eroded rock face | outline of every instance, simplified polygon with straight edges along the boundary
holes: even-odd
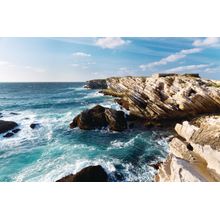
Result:
[[[109,95],[120,97],[121,98],[116,101],[131,112],[131,114],[139,116],[149,120],[178,119],[187,118],[191,118],[203,113],[216,113],[220,112],[220,88],[217,83],[217,82],[199,78],[199,74],[185,74],[181,75],[177,74],[157,74],[150,77],[114,77],[106,79],[107,89],[105,89],[103,93]]]
[[[177,124],[175,128],[178,135],[177,137],[173,138],[169,145],[170,147],[170,155],[160,168],[158,173],[154,180],[159,181],[220,181],[220,115],[213,115],[211,116],[205,116],[195,119],[190,123],[186,121],[181,124]]]
[[[75,174],[71,174],[67,176],[62,178],[59,180],[56,181],[59,182],[107,182],[108,180],[108,176],[104,169],[99,165],[95,166],[90,166],[83,169],[77,173]]]
[[[85,88],[96,89],[107,89],[107,83],[105,79],[96,79],[98,80],[93,80],[87,81]]]
[[[70,125],[70,128],[73,128],[78,127],[85,130],[98,129],[109,127],[110,130],[119,131],[125,130],[127,128],[127,124],[125,115],[123,111],[117,111],[113,109],[103,107],[103,106],[98,105],[90,109],[84,111],[75,117]]]
[[[7,132],[8,131],[13,129],[19,125],[15,122],[11,121],[6,121],[0,120],[0,134],[3,133]]]

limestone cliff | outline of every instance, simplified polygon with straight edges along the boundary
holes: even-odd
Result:
[[[105,82],[97,80],[89,81],[87,85],[92,88],[102,88],[102,92],[106,95],[111,95],[120,98],[116,101],[125,108],[130,111],[130,113],[144,118],[147,120],[160,120],[188,118],[194,117],[204,113],[215,113],[220,112],[220,87],[218,83],[214,81],[200,78],[198,74],[185,74],[181,75],[177,74],[156,74],[151,77],[112,77],[105,80]]]
[[[169,145],[170,149],[170,153],[167,159],[160,167],[158,173],[155,178],[156,181],[220,181],[220,115],[213,115],[209,116],[205,116],[195,119],[190,122],[186,121],[181,124],[177,124],[175,127],[176,133],[177,131],[177,136],[173,138]]]

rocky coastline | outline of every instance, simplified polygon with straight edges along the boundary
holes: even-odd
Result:
[[[168,74],[156,74],[150,77],[113,77],[105,79],[88,81],[85,87],[89,89],[98,89],[102,94],[116,97],[115,101],[125,109],[129,111],[129,115],[118,113],[116,110],[106,109],[102,106],[94,107],[100,111],[98,114],[92,109],[83,112],[76,117],[70,125],[71,128],[78,127],[82,129],[91,129],[105,127],[110,127],[110,130],[122,131],[127,128],[127,118],[133,118],[133,125],[138,120],[144,127],[159,126],[168,127],[176,132],[175,136],[172,138],[169,144],[169,154],[166,160],[152,165],[157,171],[154,181],[179,181],[183,182],[190,181],[220,181],[220,85],[219,81],[204,79],[200,78],[198,74],[181,74],[172,73]],[[119,126],[124,123],[123,129],[114,129],[113,122]],[[123,123],[115,116],[118,114],[123,116]],[[89,118],[91,120],[84,120]]]

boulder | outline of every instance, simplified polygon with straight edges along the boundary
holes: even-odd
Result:
[[[122,131],[126,129],[127,129],[127,122],[125,117],[125,113],[122,111],[117,111],[113,109],[105,109],[105,116],[107,121],[109,125],[110,130],[118,131]]]
[[[12,132],[14,133],[18,133],[21,129],[17,128],[18,129],[13,129]]]
[[[8,131],[13,129],[19,125],[15,122],[11,121],[6,121],[0,120],[0,134],[3,133],[7,132]]]
[[[81,129],[87,130],[96,129],[107,128],[105,127],[109,126],[110,130],[119,131],[121,131],[127,128],[126,118],[124,112],[120,111],[118,111],[108,108],[103,107],[99,105],[96,106],[90,109],[84,111],[75,117],[71,123],[70,124],[70,128],[73,128],[78,127]]]
[[[102,166],[98,165],[96,166],[89,166],[85,168],[84,168],[80,171],[75,174],[71,174],[56,181],[57,182],[107,182],[108,180],[108,176],[106,172],[105,171]]]

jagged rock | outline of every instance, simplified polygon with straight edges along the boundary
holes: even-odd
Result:
[[[127,124],[125,116],[125,113],[122,111],[117,111],[113,109],[105,109],[105,116],[109,126],[110,130],[118,131],[122,131],[126,129],[127,129]]]
[[[21,129],[17,128],[18,129],[13,129],[12,132],[14,133],[18,133]]]
[[[87,130],[96,129],[107,128],[105,127],[109,126],[110,130],[121,131],[127,128],[127,125],[125,116],[124,112],[120,111],[118,111],[108,108],[103,107],[99,105],[97,105],[91,109],[83,111],[83,112],[76,116],[70,124],[70,128],[73,128],[78,127],[81,129]]]
[[[30,126],[30,128],[34,129],[40,126],[40,124],[38,123],[32,123]]]
[[[104,79],[96,79],[98,80],[93,80],[87,81],[85,86],[84,86],[85,88],[96,89],[107,89],[107,81]]]
[[[8,131],[13,129],[19,125],[15,122],[11,121],[6,121],[0,120],[0,134],[3,133],[7,132]]]
[[[190,119],[200,114],[207,113],[216,113],[220,112],[220,88],[216,81],[208,80],[200,78],[198,74],[185,74],[181,75],[172,73],[170,74],[161,74],[150,77],[112,77],[106,79],[107,89],[103,90],[105,94],[121,97],[116,101],[125,108],[129,110],[131,114],[139,116],[149,120],[165,120],[170,119],[174,120],[181,119]]]
[[[10,132],[6,133],[3,137],[8,138],[14,135],[14,134],[15,133]]]
[[[90,166],[83,169],[77,173],[75,174],[71,174],[67,176],[62,178],[59,180],[56,181],[59,182],[107,182],[108,180],[108,176],[104,169],[99,165],[95,166]]]
[[[182,124],[177,124],[175,128],[179,136],[173,138],[169,145],[170,147],[170,155],[160,168],[158,173],[155,178],[156,181],[220,181],[220,115],[214,115],[210,116],[203,116],[193,120],[191,123],[187,122],[183,122]]]
[[[72,120],[74,121],[70,124],[70,128],[73,128],[78,126],[81,129],[87,130],[99,128],[99,129],[103,127],[107,127],[108,123],[105,117],[105,108],[99,105],[98,105],[90,109],[86,110],[81,113]]]

